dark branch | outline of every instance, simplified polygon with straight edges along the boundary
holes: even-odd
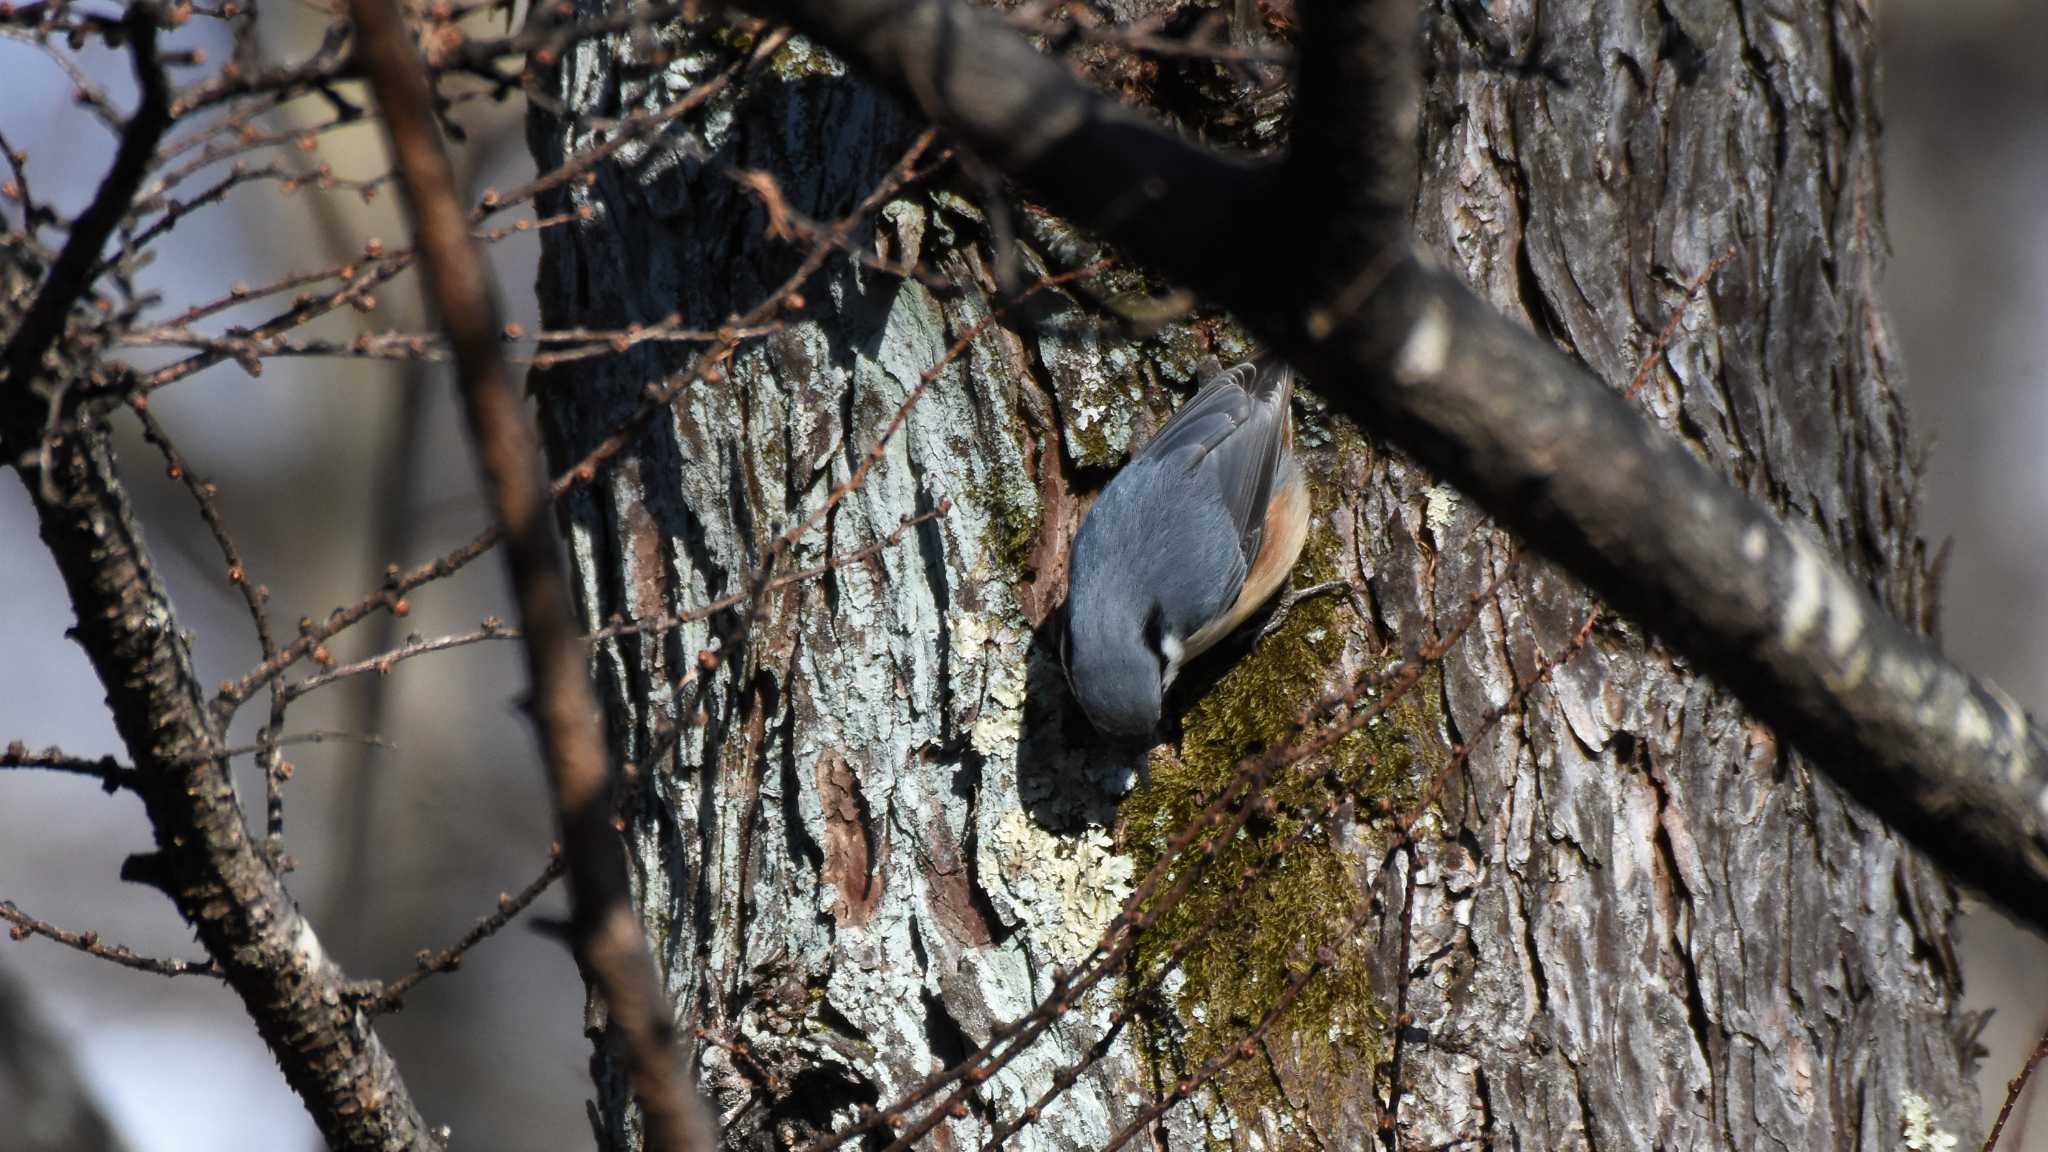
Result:
[[[220,976],[219,967],[210,960],[195,961],[146,957],[124,946],[108,944],[102,941],[96,932],[70,932],[24,913],[10,901],[0,901],[0,920],[10,925],[9,934],[15,941],[38,936],[123,967],[169,977],[188,975]]]
[[[1071,217],[1222,304],[1325,385],[1328,400],[1468,493],[1486,510],[1711,673],[1791,743],[1950,870],[2037,927],[2048,928],[2048,744],[2008,696],[1950,665],[1927,640],[1894,621],[1808,538],[1720,479],[1636,412],[1617,391],[1512,322],[1411,250],[1406,218],[1416,116],[1412,3],[1306,3],[1296,155],[1276,168],[1249,168],[1145,125],[987,15],[951,0],[766,0],[761,6],[810,33],[922,107],[939,126]]]
[[[563,875],[564,867],[558,850],[537,878],[516,894],[501,894],[495,911],[478,921],[455,943],[437,952],[419,951],[415,970],[386,983],[371,982],[354,990],[365,1009],[375,1015],[401,1009],[405,996],[428,977],[458,969],[469,951],[501,930],[518,916]]]
[[[72,308],[89,289],[102,249],[121,221],[127,216],[154,157],[158,143],[172,122],[170,84],[157,54],[156,38],[162,14],[156,3],[140,0],[130,5],[122,24],[130,43],[141,96],[138,108],[123,130],[114,161],[86,211],[71,224],[69,236],[50,274],[5,348],[6,387],[25,389],[46,353],[62,331]]]
[[[2044,1033],[2024,1061],[2017,1075],[2009,1081],[2005,1098],[1982,1144],[1981,1152],[1995,1152],[2004,1128],[2010,1117],[2018,1100],[2038,1067],[2044,1059],[2048,1059],[2048,1031]]]
[[[169,894],[247,1010],[331,1148],[368,1152],[428,1152],[436,1148],[389,1056],[363,1014],[338,1004],[348,981],[326,955],[277,874],[249,836],[234,791],[220,732],[209,713],[186,640],[134,523],[127,494],[116,474],[102,423],[77,427],[18,464],[39,519],[41,535],[66,585],[78,621],[73,633],[105,687],[110,711],[135,767],[125,778],[144,800],[156,841],[149,868],[135,872]],[[0,440],[32,444],[42,433],[45,406],[24,389],[0,389]]]
[[[54,747],[31,751],[23,741],[16,740],[9,743],[0,756],[0,768],[17,768],[38,769],[88,777],[98,780],[104,790],[110,794],[124,788],[134,788],[134,771],[109,756],[94,758],[71,756]]]
[[[657,1152],[682,1152],[710,1147],[710,1134],[676,1043],[669,1001],[663,993],[631,900],[622,847],[612,825],[611,774],[587,667],[587,649],[573,614],[566,574],[550,524],[552,502],[533,430],[502,351],[500,319],[492,282],[457,196],[454,174],[438,134],[427,76],[395,0],[351,0],[362,68],[371,82],[409,207],[429,298],[435,302],[455,360],[468,423],[503,537],[503,550],[519,608],[535,719],[557,811],[571,891],[572,946],[585,973],[605,999],[610,1023],[623,1034],[632,1089],[644,1116],[646,1147]]]

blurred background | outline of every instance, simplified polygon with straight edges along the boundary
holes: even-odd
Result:
[[[1879,11],[1887,232],[1894,249],[1882,290],[1906,367],[1914,427],[1927,451],[1921,531],[1931,543],[1952,543],[1940,595],[1943,646],[1965,667],[1994,679],[2035,716],[2048,715],[2048,631],[2030,626],[2048,603],[2048,217],[2040,211],[2048,181],[2048,75],[2038,60],[2048,41],[2048,6],[2037,0],[1882,0]],[[1981,1038],[1989,1051],[1977,1077],[1988,1123],[2004,1099],[2006,1087],[2048,1023],[2048,942],[1982,905],[1969,901],[1958,932],[1969,1009],[1995,1009]],[[2000,1148],[2033,1152],[2048,1149],[2048,1108],[2038,1081],[2020,1101]],[[1964,1148],[1978,1145],[1978,1134],[1962,1134]]]
[[[1880,9],[1890,265],[1884,290],[1908,371],[1916,428],[1929,450],[1922,528],[1931,541],[1954,540],[1942,592],[1945,645],[1964,665],[1993,677],[2036,714],[2048,714],[2048,634],[2024,626],[2048,595],[2048,226],[2039,206],[2048,182],[2048,6],[2037,0],[1885,0]],[[287,838],[298,867],[290,886],[351,976],[391,978],[411,969],[415,951],[443,946],[542,870],[551,824],[527,727],[511,709],[520,667],[507,648],[480,645],[416,661],[324,691],[294,706],[291,728],[385,733],[393,748],[336,743],[291,747]],[[416,562],[466,541],[487,522],[442,371],[306,357],[269,360],[260,379],[222,365],[158,395],[152,405],[197,470],[219,484],[221,509],[281,625],[363,597],[393,558]],[[203,977],[165,981],[36,941],[0,944],[0,1005],[26,1002],[73,1058],[94,1101],[136,1152],[217,1149],[224,1131],[242,1148],[313,1149],[318,1137],[230,992]],[[589,1148],[582,986],[563,948],[518,925],[475,950],[459,972],[430,979],[379,1026],[425,1111],[464,1147],[521,1150]],[[71,777],[13,771],[0,778],[0,895],[39,917],[156,955],[198,957],[190,934],[161,895],[116,880],[121,859],[151,842],[139,803]],[[87,756],[121,752],[90,666],[63,635],[72,615],[13,477],[0,486],[0,735]],[[393,195],[296,198],[264,183],[173,230],[143,282],[175,307],[357,255],[369,236],[397,246],[405,236]],[[244,672],[259,659],[240,601],[192,505],[137,440],[123,450],[145,528],[209,683]],[[87,202],[113,151],[113,136],[68,98],[72,85],[40,52],[0,39],[0,133],[29,156],[36,195],[71,213]],[[1981,1078],[1987,1118],[2048,1018],[2048,944],[1975,905],[1960,927],[1970,1009],[1993,1008]],[[332,647],[347,662],[419,634],[459,632],[510,603],[490,559],[415,596],[411,617],[362,625]],[[471,104],[459,110],[472,191],[513,188],[532,176],[516,108]],[[424,329],[417,302],[400,283],[380,292],[373,312],[332,315],[306,334],[346,340],[363,331]],[[535,236],[520,233],[492,246],[509,318],[534,329]],[[369,126],[325,135],[303,163],[358,177],[381,169],[381,142]],[[264,13],[266,48],[277,59],[309,51],[325,13],[277,5]],[[133,106],[126,59],[101,54],[85,61],[122,108]],[[2048,1150],[2048,1107],[2027,1117],[2003,1147]],[[199,23],[176,44],[223,54]],[[233,736],[250,740],[262,708],[250,707]],[[561,894],[549,893],[535,911],[561,916]],[[261,796],[260,775],[244,770],[244,796]]]

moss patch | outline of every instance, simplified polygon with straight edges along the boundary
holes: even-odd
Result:
[[[970,483],[967,493],[970,504],[987,516],[988,528],[982,539],[990,561],[1005,578],[1021,585],[1031,583],[1037,576],[1033,558],[1042,524],[1042,514],[1034,492],[1027,487],[1022,490],[1030,499],[1020,499],[1018,492],[997,475]]]
[[[1237,896],[1247,869],[1263,868],[1329,797],[1332,780],[1365,811],[1382,796],[1398,806],[1409,801],[1445,753],[1434,671],[1375,723],[1345,738],[1322,756],[1279,774],[1267,789],[1278,808],[1247,823],[1188,894],[1147,928],[1137,950],[1137,973],[1151,972],[1178,942],[1217,921],[1182,957],[1183,979],[1142,1007],[1139,1042],[1156,1084],[1168,1085],[1240,1044],[1322,943],[1333,947],[1335,962],[1314,978],[1266,1036],[1272,1064],[1261,1054],[1237,1063],[1213,1082],[1208,1120],[1212,1133],[1263,1109],[1288,1110],[1276,1087],[1276,1071],[1293,1101],[1320,1109],[1375,1066],[1386,1018],[1371,989],[1370,955],[1360,934],[1342,935],[1339,927],[1359,901],[1362,854],[1337,842],[1342,831],[1315,826]],[[1319,597],[1297,605],[1281,629],[1261,642],[1185,713],[1180,752],[1155,754],[1149,778],[1122,805],[1124,839],[1134,855],[1134,875],[1145,875],[1172,838],[1230,783],[1244,757],[1288,739],[1293,719],[1318,696],[1342,652],[1352,610],[1340,597]],[[1333,575],[1338,540],[1319,522],[1295,578],[1300,587]]]
[[[711,32],[712,41],[738,55],[750,54],[757,42],[757,34],[736,25],[720,23]]]

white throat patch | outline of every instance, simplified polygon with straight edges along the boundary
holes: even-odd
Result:
[[[1172,684],[1181,668],[1181,662],[1184,652],[1184,646],[1179,638],[1170,634],[1162,634],[1160,640],[1162,653],[1167,661],[1162,680],[1162,691]]]

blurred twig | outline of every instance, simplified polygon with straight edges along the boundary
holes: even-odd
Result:
[[[99,254],[129,210],[154,157],[157,145],[171,122],[169,80],[157,55],[156,41],[161,10],[150,0],[140,0],[129,7],[122,23],[130,45],[141,96],[136,114],[123,128],[115,159],[86,211],[70,224],[68,237],[53,268],[9,340],[0,362],[6,369],[5,387],[26,392],[45,354],[59,336],[73,307],[90,289]],[[60,416],[61,400],[55,389],[48,396],[50,409],[45,422],[54,424]],[[40,470],[47,485],[49,470]]]
[[[587,668],[585,646],[573,618],[567,578],[548,519],[552,503],[541,470],[537,439],[500,347],[501,325],[488,269],[471,235],[433,115],[433,93],[396,0],[351,0],[361,66],[370,79],[413,220],[428,290],[450,339],[471,432],[504,540],[504,551],[524,632],[532,705],[560,825],[564,857],[571,884],[571,945],[624,1037],[630,1082],[643,1114],[647,1147],[657,1152],[678,1152],[710,1146],[708,1126],[679,1056],[669,1009],[632,906],[623,852],[611,823],[611,775]]]
[[[480,920],[454,944],[437,952],[422,951],[417,954],[415,970],[387,983],[374,983],[356,988],[365,1009],[373,1014],[381,1014],[401,1008],[404,996],[430,976],[459,968],[465,955],[478,944],[503,929],[561,877],[565,870],[560,850],[552,850],[548,863],[540,875],[517,894],[501,894],[496,911]]]

